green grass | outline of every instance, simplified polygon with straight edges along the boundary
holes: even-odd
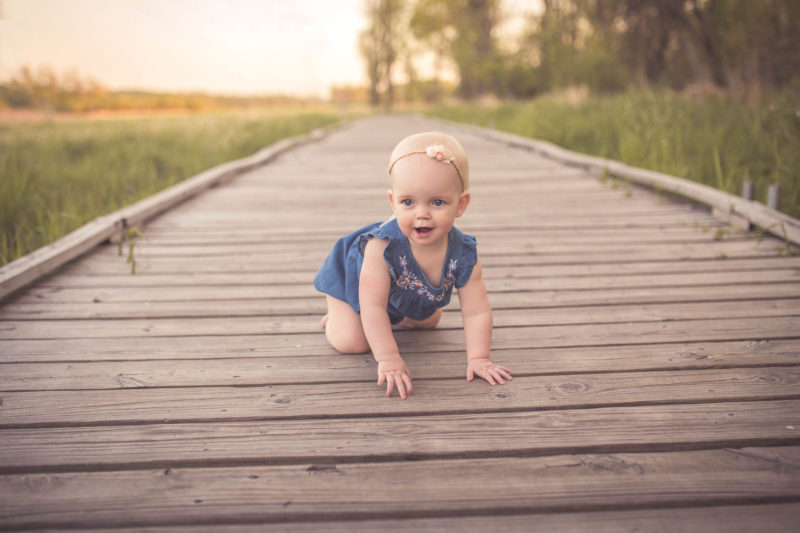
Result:
[[[545,96],[528,102],[504,103],[491,107],[459,105],[428,109],[429,113],[447,119],[493,127],[497,129],[552,142],[567,149],[620,161],[633,166],[645,168],[703,183],[739,195],[745,180],[754,180],[757,201],[765,202],[769,184],[781,184],[780,210],[795,217],[800,217],[800,94],[789,92],[755,103],[748,103],[726,96],[683,97],[669,92],[637,91],[615,96],[580,96],[576,98],[554,95]]]
[[[294,113],[228,113],[117,120],[70,120],[50,122],[0,124],[0,264],[5,264],[59,238],[94,218],[128,205],[218,164],[250,155],[282,138],[297,135],[339,121],[338,113],[305,111]]]

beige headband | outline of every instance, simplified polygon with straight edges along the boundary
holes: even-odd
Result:
[[[456,171],[459,177],[462,187],[462,191],[464,188],[464,181],[461,173],[456,163],[455,157],[442,145],[430,145],[423,151],[414,151],[403,154],[391,161],[388,171],[390,175],[393,167],[397,161],[411,155],[420,154],[425,154],[430,158],[447,164],[451,164]]]

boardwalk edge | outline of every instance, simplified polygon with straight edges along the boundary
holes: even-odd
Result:
[[[333,125],[315,129],[308,133],[283,139],[276,142],[250,156],[224,163],[186,179],[177,184],[140,201],[106,215],[100,216],[61,238],[30,253],[0,268],[0,300],[67,263],[106,241],[119,242],[129,228],[138,226],[164,212],[212,187],[226,183],[238,176],[257,167],[267,164],[280,155],[300,145],[319,141],[347,122],[343,121]]]
[[[583,154],[566,149],[549,142],[536,140],[515,134],[447,120],[438,117],[426,116],[427,118],[481,137],[504,143],[510,146],[524,149],[566,165],[583,169],[596,176],[609,175],[620,178],[664,192],[680,196],[705,205],[711,208],[713,216],[735,225],[748,227],[752,225],[772,234],[789,243],[796,245],[800,244],[800,220],[753,200],[748,200],[706,185],[675,176],[628,165],[614,160]]]

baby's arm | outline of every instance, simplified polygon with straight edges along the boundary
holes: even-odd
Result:
[[[497,383],[504,384],[504,379],[511,380],[510,369],[492,364],[490,357],[490,351],[492,328],[492,312],[482,275],[482,268],[479,260],[474,267],[469,280],[458,292],[465,333],[468,363],[467,368],[467,380],[471,382],[476,374],[493,385]]]
[[[359,280],[359,301],[362,324],[368,342],[378,365],[378,385],[387,384],[386,396],[390,396],[395,384],[402,399],[412,392],[412,383],[411,376],[401,356],[393,334],[387,308],[391,280],[383,255],[388,242],[377,238],[371,238],[365,247],[364,258]]]

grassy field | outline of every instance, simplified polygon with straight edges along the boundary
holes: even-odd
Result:
[[[768,186],[777,182],[781,187],[780,211],[800,218],[800,94],[788,92],[763,102],[747,103],[726,96],[683,97],[672,93],[639,91],[615,96],[592,96],[578,92],[543,97],[527,102],[504,103],[494,106],[475,106],[459,105],[428,109],[428,113],[447,119],[485,126],[551,142],[575,151],[618,160],[630,165],[655,170],[706,184],[739,195],[745,180],[754,180],[757,201],[765,202]]]
[[[0,123],[0,264],[5,264],[59,238],[98,216],[112,212],[220,163],[250,155],[282,138],[305,133],[315,128],[337,122],[340,116],[335,112],[244,112],[126,119],[122,120],[70,120]]]
[[[336,112],[228,113],[109,120],[70,120],[0,123],[0,264],[5,264],[62,236],[98,216],[123,207],[222,162],[247,156],[278,140],[339,121]],[[545,140],[576,151],[609,158],[701,182],[738,195],[744,180],[754,180],[757,200],[764,201],[769,184],[781,184],[781,211],[800,218],[800,95],[789,92],[766,102],[748,104],[722,95],[688,98],[669,93],[639,91],[616,96],[596,97],[577,92],[491,106],[457,105],[426,109],[428,113],[453,120],[487,126]]]

